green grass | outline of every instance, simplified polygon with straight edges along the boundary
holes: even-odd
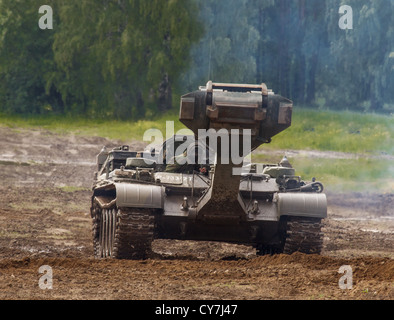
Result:
[[[158,116],[155,120],[124,121],[114,120],[88,119],[84,117],[56,116],[35,116],[29,117],[0,115],[0,125],[16,129],[25,128],[40,128],[62,134],[67,134],[71,133],[81,135],[107,137],[105,138],[120,140],[125,142],[132,140],[143,140],[144,133],[150,129],[157,129],[161,131],[164,137],[166,137],[166,121],[174,121],[174,128],[175,132],[185,128],[178,120],[178,115],[173,112]]]
[[[392,192],[394,189],[394,168],[393,161],[389,160],[364,158],[352,159],[325,159],[321,158],[311,159],[301,157],[297,158],[290,158],[290,161],[296,170],[296,174],[309,181],[314,177],[325,185],[326,189],[333,192],[355,191],[384,192]]]
[[[22,166],[28,166],[32,165],[30,163],[22,162],[6,161],[0,160],[0,165],[13,165],[13,166],[17,165]]]
[[[352,112],[315,111],[307,109],[299,109],[295,108],[293,115],[292,127],[273,138],[272,146],[276,149],[289,149],[298,150],[302,149],[319,150],[324,150],[354,153],[381,153],[394,155],[394,115],[363,114]]]
[[[296,171],[296,175],[300,176],[305,181],[310,181],[314,178],[323,183],[326,189],[333,192],[343,192],[347,191],[366,192],[393,192],[394,188],[394,161],[390,159],[382,159],[370,157],[360,157],[352,159],[320,158],[309,158],[304,155],[294,157],[287,157]],[[266,153],[264,154],[253,154],[252,158],[252,162],[269,163],[274,164],[279,162],[283,156],[272,155]]]
[[[63,187],[59,187],[60,190],[67,193],[72,193],[80,191],[90,191],[90,188],[83,187],[69,186],[65,186]]]
[[[355,153],[374,153],[394,155],[394,115],[363,114],[346,111],[347,112],[317,111],[308,109],[294,108],[292,126],[288,129],[273,138],[272,144],[266,147],[274,149],[313,150],[324,150]],[[143,140],[144,133],[149,129],[159,129],[166,138],[166,121],[173,121],[175,132],[185,128],[178,120],[178,115],[175,111],[166,114],[158,115],[154,120],[125,121],[89,119],[82,117],[48,116],[32,117],[10,116],[0,115],[0,125],[16,128],[41,128],[64,134],[71,133],[83,135],[106,137],[110,139],[116,139],[126,142],[132,140]]]
[[[356,153],[360,157],[353,159],[312,159],[302,156],[290,160],[296,169],[297,174],[309,181],[313,176],[324,183],[328,190],[337,191],[344,191],[348,190],[394,192],[394,165],[392,160],[383,158],[374,159],[370,156],[394,155],[394,115],[363,114],[346,111],[347,112],[317,111],[308,109],[294,108],[292,126],[285,131],[274,137],[272,143],[261,147],[266,150],[265,155],[259,154],[253,157],[253,162],[279,162],[280,160],[269,154],[270,150],[306,150],[335,151],[339,152]],[[127,121],[105,120],[55,116],[33,117],[10,116],[0,115],[0,125],[19,130],[25,128],[40,128],[63,134],[71,133],[80,135],[97,136],[120,140],[127,143],[131,140],[142,140],[145,132],[149,129],[159,129],[165,139],[166,135],[166,121],[173,121],[175,132],[185,128],[178,120],[178,115],[175,111],[170,113],[159,115],[154,120]]]

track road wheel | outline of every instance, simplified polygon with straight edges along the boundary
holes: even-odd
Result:
[[[146,259],[151,250],[151,244],[153,240],[154,224],[154,216],[152,211],[146,209],[126,208],[114,208],[110,209],[100,209],[95,217],[93,221],[93,237],[95,257],[100,258],[129,259]]]
[[[321,231],[322,224],[321,223],[321,219],[317,218],[299,217],[287,217],[286,237],[283,252],[286,254],[291,254],[298,251],[303,253],[310,254],[320,254],[321,252],[323,241],[323,234]]]

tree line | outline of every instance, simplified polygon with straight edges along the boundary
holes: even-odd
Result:
[[[0,0],[0,112],[12,114],[65,114],[126,119],[150,118],[157,114],[178,107],[180,95],[196,89],[210,80],[218,82],[265,83],[276,92],[293,100],[296,104],[313,108],[321,107],[341,110],[346,109],[361,111],[394,112],[394,2],[389,0],[322,0],[316,1],[294,0],[47,0],[45,4],[53,9],[53,29],[42,30],[39,26],[41,0]],[[345,4],[351,8],[348,19],[352,19],[352,28],[342,29],[338,23],[342,15],[339,8]]]

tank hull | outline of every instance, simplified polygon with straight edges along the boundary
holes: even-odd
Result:
[[[213,83],[209,81],[206,86],[181,97],[179,120],[193,132],[192,136],[176,135],[162,143],[158,150],[147,150],[139,153],[130,151],[127,145],[108,151],[103,148],[97,158],[97,170],[93,187],[91,214],[93,221],[93,235],[94,251],[97,258],[143,259],[149,256],[152,241],[156,238],[210,241],[221,241],[253,245],[260,254],[280,252],[289,253],[297,251],[308,253],[320,253],[322,246],[321,220],[327,218],[327,202],[321,182],[312,181],[308,183],[301,180],[285,157],[279,164],[245,164],[244,158],[262,144],[270,143],[273,137],[291,126],[293,102],[268,90],[265,84],[258,85]]]

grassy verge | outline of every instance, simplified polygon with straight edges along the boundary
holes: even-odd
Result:
[[[60,190],[67,193],[72,193],[82,191],[89,191],[92,189],[90,188],[83,187],[69,186],[65,186],[63,187],[59,187],[59,191]]]
[[[394,116],[388,115],[361,114],[352,112],[317,111],[299,108],[295,108],[293,115],[293,123],[289,129],[274,137],[272,144],[264,146],[267,151],[272,150],[315,150],[354,153],[359,154],[357,159],[311,159],[304,156],[290,158],[299,175],[308,180],[315,177],[323,182],[330,191],[344,191],[348,190],[365,191],[394,192],[394,165],[392,160],[379,159],[375,160],[370,156],[390,155],[394,156]],[[173,121],[175,133],[185,128],[178,120],[178,114],[173,112],[157,116],[154,120],[142,120],[134,122],[110,120],[103,120],[69,117],[53,116],[25,118],[21,117],[0,115],[0,125],[12,128],[41,128],[63,134],[71,133],[80,135],[99,136],[123,141],[127,143],[131,140],[142,140],[145,132],[149,129],[159,129],[166,138],[166,121]],[[252,161],[259,162],[277,162],[281,159],[268,159],[258,154]]]
[[[292,127],[273,138],[273,144],[274,148],[299,150],[300,149],[323,150],[354,153],[381,153],[394,155],[394,116],[385,115],[363,114],[352,112],[341,112],[315,111],[304,109],[295,109]]]
[[[290,162],[296,170],[296,175],[302,176],[302,180],[311,181],[313,177],[322,182],[328,191],[337,192],[355,191],[358,192],[393,192],[394,188],[394,165],[392,160],[364,158],[350,159],[336,159],[310,158],[302,157],[289,157]],[[253,162],[261,162],[266,163],[266,158],[262,155],[253,155]],[[276,163],[269,160],[268,163]]]
[[[386,154],[394,155],[394,116],[390,115],[361,114],[352,112],[317,111],[299,108],[295,108],[291,127],[273,138],[273,142],[269,147],[275,149],[290,149],[297,150],[302,149],[335,151],[355,153]],[[166,121],[173,121],[175,132],[185,128],[178,120],[178,115],[176,111],[158,116],[154,120],[126,121],[87,119],[82,117],[47,116],[35,117],[24,117],[0,115],[0,125],[15,128],[41,128],[64,134],[71,133],[83,135],[98,136],[125,141],[136,140],[142,140],[145,132],[149,129],[159,129],[165,138],[166,134]]]
[[[150,129],[159,129],[165,138],[166,130],[166,121],[174,121],[174,128],[176,132],[185,127],[178,121],[177,114],[173,113],[169,113],[164,115],[159,116],[154,120],[125,121],[109,119],[108,120],[94,119],[89,119],[82,117],[56,116],[39,116],[29,117],[0,115],[0,125],[17,129],[23,128],[34,129],[39,128],[55,132],[61,134],[73,134],[105,137],[111,139],[120,140],[126,142],[132,140],[143,140],[143,136],[146,131]]]

